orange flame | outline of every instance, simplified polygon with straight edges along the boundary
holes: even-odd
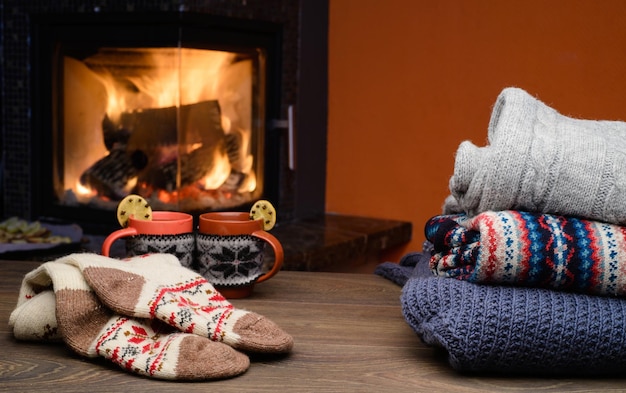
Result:
[[[101,125],[104,114],[115,124],[122,113],[152,108],[178,107],[206,100],[218,100],[221,111],[221,123],[225,133],[238,132],[238,161],[231,162],[229,155],[216,151],[212,166],[199,183],[186,186],[178,190],[159,190],[154,195],[164,203],[179,203],[182,196],[202,199],[202,192],[210,192],[211,198],[233,171],[247,174],[237,191],[241,193],[252,193],[257,187],[254,171],[254,158],[250,151],[250,144],[252,121],[252,61],[232,61],[237,54],[232,52],[179,48],[132,48],[116,49],[102,48],[99,53],[82,63],[66,57],[65,74],[65,91],[88,86],[92,96],[105,98],[87,99],[80,111],[73,110],[82,97],[74,93],[65,95],[65,124],[71,124],[80,118],[89,118],[90,130],[80,125],[65,130],[65,140],[73,141],[71,147],[66,144],[64,186],[82,197],[94,197],[96,192],[80,185],[79,175],[107,154]],[[136,177],[125,186],[124,190],[142,189],[151,190],[149,185],[137,185]],[[198,143],[179,147],[179,152],[188,154],[201,147]],[[79,163],[72,159],[79,152],[85,156]],[[121,63],[124,73],[108,65]],[[229,198],[229,192],[221,192],[218,198]]]

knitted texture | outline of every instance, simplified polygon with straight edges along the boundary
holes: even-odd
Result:
[[[401,286],[405,284],[414,269],[416,265],[416,260],[422,256],[422,253],[409,253],[402,257],[398,263],[388,262],[384,262],[376,266],[374,273],[387,279]]]
[[[403,257],[403,265],[390,270],[389,263],[380,264],[376,273],[395,282],[404,282],[401,297],[402,312],[407,322],[426,344],[446,350],[449,365],[461,372],[490,372],[539,376],[580,376],[623,375],[626,360],[622,355],[626,349],[626,333],[623,328],[626,318],[626,300],[536,288],[480,284],[433,275],[429,265],[433,245],[426,240],[423,252],[410,253]],[[411,271],[403,267],[415,266]]]
[[[406,321],[423,340],[427,344],[445,349],[451,366],[457,370],[467,372],[495,372],[553,376],[565,375],[586,376],[615,374],[622,375],[626,365],[626,334],[623,327],[626,322],[626,300],[534,288],[483,285],[449,278],[434,276],[427,271],[427,257],[415,269],[418,274],[410,278],[403,287],[401,298],[402,309]]]
[[[183,233],[185,234],[165,235],[151,235],[141,234],[128,237],[125,244],[128,257],[139,256],[147,254],[164,253],[168,253],[176,256],[179,260],[182,266],[191,268],[193,263],[196,246],[194,233]]]
[[[10,315],[9,324],[13,329],[14,337],[19,340],[36,341],[59,341],[63,339],[58,330],[58,324],[56,318],[56,296],[52,290],[45,290],[38,293],[31,293],[20,295],[20,304]]]
[[[90,287],[77,267],[60,260],[46,263],[24,276],[17,305],[9,320],[16,338],[45,340],[50,338],[49,332],[58,333],[71,350],[85,357],[104,357],[127,371],[154,378],[176,380],[201,380],[232,377],[245,372],[250,364],[247,356],[222,343],[212,341],[207,338],[177,331],[158,320],[146,320],[120,315],[107,308]]]
[[[429,265],[435,274],[478,283],[491,283],[521,285],[601,295],[626,296],[626,227],[578,218],[517,211],[501,211],[497,212],[485,212],[469,219],[464,215],[445,215],[433,217],[427,222],[425,230],[427,239],[434,244],[434,252]]]
[[[253,284],[263,273],[263,252],[266,242],[250,235],[235,235],[227,236],[198,233],[197,238],[197,258],[195,269],[214,285],[221,287],[228,287],[247,286]]]
[[[289,352],[293,345],[293,338],[272,321],[256,313],[236,308],[229,302],[203,277],[191,270],[181,266],[179,261],[172,254],[153,254],[126,260],[121,263],[96,254],[74,254],[62,259],[64,263],[78,267],[93,290],[105,305],[120,314],[139,318],[158,319],[184,332],[206,337],[214,341],[223,342],[234,348],[247,352],[268,353],[282,353]]]
[[[581,217],[618,224],[626,224],[626,123],[615,121],[596,121],[575,119],[562,115],[519,88],[506,88],[500,94],[493,109],[488,129],[488,146],[478,147],[468,141],[462,142],[456,154],[454,173],[449,183],[451,193],[457,201],[447,200],[443,212],[458,211],[458,207],[472,216],[485,211],[520,210]]]

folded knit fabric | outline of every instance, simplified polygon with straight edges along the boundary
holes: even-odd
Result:
[[[401,298],[402,310],[407,322],[426,344],[442,348],[447,352],[449,364],[456,370],[464,372],[491,372],[513,374],[556,376],[570,375],[579,376],[623,375],[626,365],[626,332],[624,328],[626,321],[626,300],[542,289],[506,286],[483,285],[432,275],[428,269],[429,254],[415,255],[416,265],[413,275],[403,287]]]
[[[456,206],[446,208],[451,204],[457,205],[471,216],[489,210],[521,210],[581,217],[618,224],[626,224],[626,122],[581,120],[564,116],[519,88],[506,88],[501,92],[495,104],[488,128],[488,146],[480,148],[468,141],[461,143],[456,154],[454,173],[449,182],[450,190],[454,198],[446,201],[444,212],[456,210]]]
[[[476,283],[491,283],[519,285],[571,291],[590,294],[620,296],[626,295],[626,227],[571,217],[516,211],[485,212],[469,219],[464,215],[444,215],[434,217],[427,222],[425,230],[427,238],[435,247],[429,266],[436,275],[451,277]]]
[[[391,281],[400,286],[403,286],[411,275],[415,266],[416,254],[418,257],[422,253],[409,253],[402,257],[398,263],[392,262],[384,262],[376,266],[374,273],[383,277]]]

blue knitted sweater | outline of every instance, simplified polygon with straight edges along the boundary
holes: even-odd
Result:
[[[401,302],[405,319],[426,344],[442,348],[447,352],[450,365],[457,370],[465,372],[494,372],[535,375],[624,375],[626,368],[626,300],[622,299],[564,292],[546,289],[478,284],[451,278],[435,276],[429,270],[430,249],[426,246],[424,252],[408,254],[399,264],[385,263],[378,266],[376,273],[403,286]]]

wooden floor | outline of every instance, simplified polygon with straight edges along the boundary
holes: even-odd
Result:
[[[283,357],[253,358],[250,369],[243,375],[228,380],[186,383],[153,380],[129,374],[106,361],[80,358],[62,344],[54,345],[19,342],[14,339],[7,323],[9,315],[15,305],[18,287],[24,274],[37,266],[37,262],[0,261],[0,392],[162,392],[167,391],[190,392],[453,392],[626,392],[626,379],[562,379],[459,375],[449,367],[444,356],[423,345],[403,319],[399,304],[400,288],[387,280],[371,274],[281,272],[274,278],[257,286],[253,297],[243,300],[233,300],[235,306],[248,309],[269,317],[294,336],[295,346],[291,354]]]

